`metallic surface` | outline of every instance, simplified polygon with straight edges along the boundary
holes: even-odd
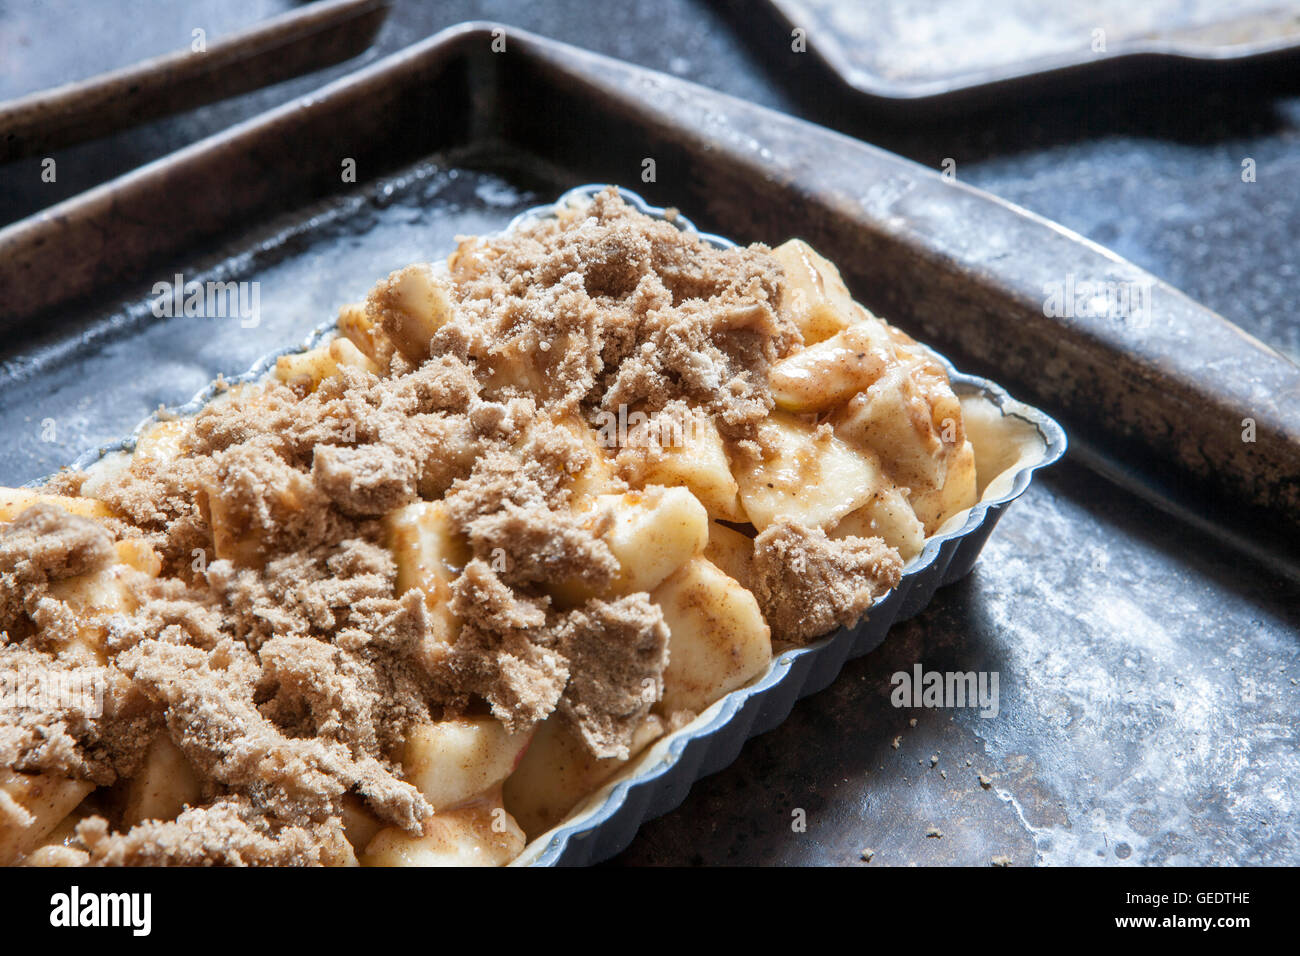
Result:
[[[498,28],[482,23],[453,28],[302,100],[0,231],[0,282],[12,291],[0,304],[0,326],[17,324],[142,275],[184,246],[209,240],[241,221],[339,190],[339,153],[368,171],[422,151],[500,140],[557,164],[591,169],[589,180],[624,182],[643,172],[646,152],[674,190],[648,184],[652,198],[699,207],[701,218],[746,241],[797,232],[835,260],[863,301],[978,372],[990,372],[1063,420],[1092,453],[1149,499],[1167,498],[1184,511],[1212,508],[1215,495],[1241,510],[1223,530],[1239,544],[1286,556],[1300,527],[1300,368],[1216,315],[1113,254],[995,198],[842,136],[675,80],[516,31],[505,55],[492,51]],[[1143,315],[1054,313],[1046,307],[1046,289],[1141,287],[1148,301]],[[1247,421],[1258,437],[1243,441]]]
[[[1220,541],[1241,511],[1227,498],[1207,535],[1099,477],[1072,454],[1037,481],[1000,523],[971,576],[938,592],[927,611],[897,628],[877,651],[849,664],[832,687],[797,704],[781,727],[748,743],[732,767],[697,784],[677,812],[646,825],[620,860],[629,863],[849,863],[873,847],[873,863],[1090,862],[1300,862],[1297,821],[1300,588],[1271,565],[1248,562]],[[580,6],[516,7],[503,1],[456,8],[537,19],[545,30],[834,124],[938,167],[943,156],[958,157],[959,175],[1067,223],[1175,282],[1291,356],[1298,354],[1293,310],[1300,283],[1286,250],[1294,248],[1297,107],[1282,79],[1234,93],[1156,84],[1129,97],[1111,92],[933,127],[880,125],[828,92],[799,57],[753,53],[711,13],[677,2],[652,15],[628,12],[592,21]],[[128,429],[158,403],[182,402],[217,372],[236,373],[267,350],[296,340],[388,267],[446,251],[455,233],[500,228],[519,210],[577,181],[616,178],[557,144],[544,162],[516,150],[458,168],[451,156],[392,182],[363,174],[370,186],[312,205],[298,193],[239,225],[205,248],[173,256],[117,291],[10,340],[0,376],[0,481],[23,482]],[[313,86],[310,78],[60,156],[60,181],[46,186],[22,163],[0,169],[0,206],[12,217]],[[145,309],[148,286],[180,266],[190,276],[212,269],[263,280],[265,322],[256,330],[201,320],[154,320]],[[997,669],[1002,674],[1001,714],[894,709],[888,675],[918,663],[940,670]],[[661,167],[655,199],[678,201],[706,227],[740,235],[741,213],[720,207],[708,213],[682,199],[694,169]],[[772,221],[744,238],[779,238],[815,223],[815,211],[759,202]],[[395,9],[379,45],[412,40],[432,22],[410,5]],[[1259,158],[1259,182],[1240,179],[1242,156]],[[451,108],[453,89],[421,121],[436,124]],[[257,169],[226,166],[227,189]],[[52,442],[37,439],[47,418],[58,426]],[[806,811],[806,832],[790,829],[795,809]],[[586,139],[628,132],[613,122]],[[638,166],[616,177],[640,188]],[[924,258],[899,267],[924,276]],[[330,144],[331,163],[351,141]]]

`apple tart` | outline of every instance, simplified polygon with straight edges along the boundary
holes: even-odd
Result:
[[[976,457],[946,372],[927,351],[853,300],[834,266],[802,241],[723,249],[629,206],[612,190],[496,236],[463,239],[445,263],[400,268],[340,315],[333,338],[280,360],[268,378],[228,388],[196,415],[152,423],[129,451],[35,487],[0,492],[0,862],[37,864],[506,864],[651,744],[769,669],[775,652],[856,622],[946,520],[976,502]]]

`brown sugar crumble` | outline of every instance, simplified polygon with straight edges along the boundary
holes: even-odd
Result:
[[[783,292],[783,269],[766,246],[720,250],[637,212],[608,190],[584,208],[527,225],[506,236],[462,240],[428,307],[446,316],[431,337],[409,320],[401,271],[378,285],[347,341],[369,344],[366,362],[343,363],[318,381],[278,380],[233,388],[194,417],[165,422],[169,454],[142,448],[122,465],[56,477],[44,491],[103,503],[105,513],[86,517],[49,503],[36,504],[0,527],[0,674],[47,670],[81,674],[104,688],[101,714],[76,707],[0,710],[0,766],[11,772],[68,776],[100,788],[80,806],[60,860],[86,864],[336,864],[356,861],[345,834],[349,806],[410,834],[426,833],[436,808],[402,773],[402,747],[413,726],[465,714],[490,713],[513,733],[557,714],[595,758],[624,758],[663,691],[671,640],[663,609],[644,592],[610,593],[621,568],[607,541],[608,522],[582,484],[602,455],[572,426],[621,407],[668,415],[706,413],[734,456],[763,455],[756,428],[775,408],[767,371],[804,344]],[[776,642],[800,644],[855,621],[901,577],[900,554],[878,537],[840,536],[783,517],[755,535],[749,585]],[[444,601],[400,585],[385,515],[418,502],[437,502],[464,558],[445,572]],[[122,790],[160,738],[175,746],[198,778],[197,796],[174,820],[124,821]],[[117,603],[94,614],[63,583],[111,568]],[[605,490],[628,487],[611,454]]]

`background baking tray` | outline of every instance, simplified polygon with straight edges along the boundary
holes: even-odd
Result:
[[[229,36],[217,36],[208,47],[205,32],[201,54],[188,47],[71,83],[65,74],[54,87],[0,103],[0,164],[25,156],[48,154],[53,150],[311,72],[355,56],[369,45],[387,14],[386,0],[323,0],[263,21]],[[19,59],[20,63],[5,62],[6,68],[27,77],[41,70],[4,38],[4,59]],[[28,13],[39,22],[54,22],[60,11],[45,8]]]
[[[1252,61],[1278,62],[1300,53],[1300,5],[1290,0],[1121,0],[768,0],[788,28],[805,30],[808,51],[819,58],[848,86],[879,101],[905,101],[913,108],[1000,98],[1047,87],[1130,78],[1175,64],[1183,69],[1220,70]]]
[[[1297,588],[1285,559],[1295,512],[1297,369],[1151,276],[1056,226],[867,145],[688,84],[492,24],[458,27],[328,88],[0,232],[0,322],[11,344],[0,367],[1,481],[29,480],[126,431],[157,404],[181,402],[217,373],[236,374],[265,352],[301,336],[390,268],[447,250],[455,234],[497,229],[520,210],[581,181],[618,181],[690,211],[703,228],[745,241],[803,235],[841,264],[857,296],[953,357],[1068,420],[1075,463],[1047,475],[1001,523],[976,570],[839,679],[819,704],[748,747],[738,767],[690,798],[697,809],[651,825],[627,858],[658,849],[690,859],[703,821],[774,860],[856,860],[864,830],[887,860],[984,863],[994,851],[1020,862],[1295,860],[1292,795],[1300,778],[1295,740]],[[1005,701],[999,719],[891,709],[887,675],[918,661],[940,669],[1000,670]],[[152,286],[176,273],[261,281],[263,322],[253,330],[222,320],[156,319],[147,308]],[[1153,282],[1155,312],[1145,327],[1043,315],[1043,286],[1067,278]],[[778,796],[763,789],[772,767],[807,767],[816,792]],[[878,781],[867,804],[812,771],[812,760]],[[809,833],[791,839],[789,806],[809,808]],[[1257,420],[1258,443],[1242,449],[1239,423],[1245,409]],[[341,182],[342,160],[356,160],[360,184]],[[922,820],[944,824],[944,840],[924,840]],[[1252,549],[1254,564],[1223,544]]]

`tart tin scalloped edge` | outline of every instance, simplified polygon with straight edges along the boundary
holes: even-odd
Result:
[[[1068,444],[1063,428],[1047,414],[1016,400],[992,381],[959,373],[945,357],[925,347],[944,367],[960,397],[978,395],[992,402],[1005,417],[1014,417],[1033,427],[1041,444],[1038,457],[1027,463],[1022,455],[1009,487],[999,495],[978,500],[958,526],[951,520],[927,540],[923,550],[906,564],[900,584],[874,602],[870,614],[851,628],[840,628],[812,644],[776,654],[767,672],[754,682],[727,694],[685,727],[658,740],[555,827],[531,841],[512,865],[552,866],[592,864],[613,856],[630,844],[641,824],[680,805],[694,782],[733,763],[745,741],[782,723],[797,700],[830,685],[848,659],[866,654],[880,645],[891,625],[923,610],[939,587],[966,576],[1002,511],[1027,489],[1034,471],[1058,461]],[[193,415],[233,386],[265,379],[273,372],[278,357],[308,350],[335,335],[338,321],[332,319],[316,327],[301,343],[268,353],[237,377],[216,379],[185,403],[149,414],[126,438],[90,449],[70,462],[70,469],[88,469],[116,453],[131,452],[142,433],[156,422]],[[624,201],[646,215],[669,222],[720,249],[736,245],[719,235],[701,232],[680,212],[651,205],[633,191],[614,186]],[[535,207],[518,214],[498,236],[532,221],[555,216],[563,208],[585,204],[607,185],[585,184],[566,191],[554,203]],[[35,488],[50,479],[48,475],[23,485]]]

